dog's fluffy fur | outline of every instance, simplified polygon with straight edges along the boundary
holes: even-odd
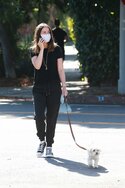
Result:
[[[98,164],[99,160],[100,150],[99,149],[91,148],[93,149],[89,149],[88,152],[88,165],[89,167],[98,168]]]

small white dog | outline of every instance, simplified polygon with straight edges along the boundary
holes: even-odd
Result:
[[[89,150],[88,151],[88,165],[89,167],[98,168],[98,164],[99,160],[100,150],[98,149],[91,149]]]

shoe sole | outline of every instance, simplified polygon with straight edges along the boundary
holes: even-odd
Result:
[[[37,158],[43,158],[43,153],[38,152],[37,154]]]
[[[54,158],[54,156],[52,155],[46,155],[45,158]]]

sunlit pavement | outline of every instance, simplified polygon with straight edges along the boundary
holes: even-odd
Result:
[[[77,55],[78,51],[76,49],[74,45],[68,46],[70,45],[66,45],[65,48],[65,56],[66,54],[65,58],[66,56],[64,63],[64,67],[66,76],[66,80],[69,81],[79,81],[82,74],[80,71],[79,66],[80,68],[80,63],[77,59]]]
[[[33,118],[33,110],[31,102],[18,102],[10,101],[12,102],[2,101],[0,104],[0,174],[0,187],[3,188],[52,188],[63,188],[61,187],[72,188],[124,188],[125,186],[125,145],[124,147],[125,139],[125,106],[116,106],[76,105],[71,105],[72,112],[70,114],[73,129],[77,142],[81,145],[88,148],[95,146],[101,149],[99,168],[95,169],[88,168],[87,163],[87,152],[77,147],[72,138],[68,124],[66,114],[60,112],[57,125],[55,138],[55,142],[53,146],[53,150],[55,158],[51,159],[41,158],[36,158],[36,152],[39,142],[36,136],[36,130]]]

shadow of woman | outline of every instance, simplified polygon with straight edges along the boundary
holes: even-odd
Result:
[[[45,159],[47,162],[53,164],[51,165],[56,165],[56,166],[65,168],[69,171],[77,173],[88,176],[94,176],[92,177],[100,176],[101,173],[108,173],[108,170],[105,168],[101,166],[100,166],[97,168],[88,168],[88,166],[87,165],[80,162],[73,161],[57,157],[53,157],[55,158],[45,158]]]

